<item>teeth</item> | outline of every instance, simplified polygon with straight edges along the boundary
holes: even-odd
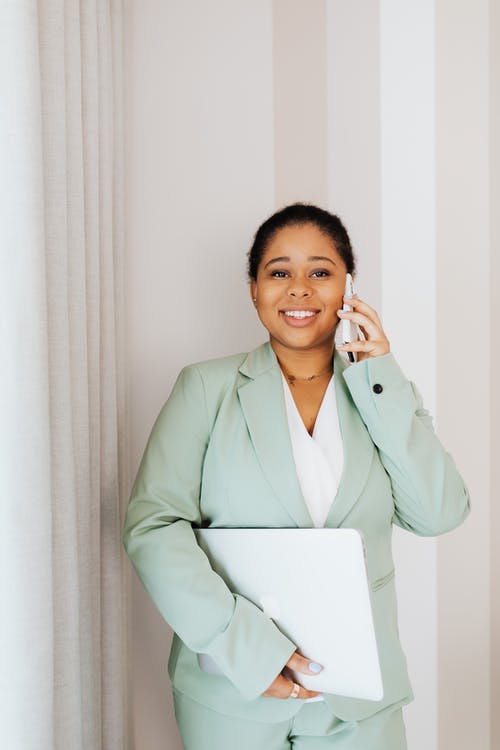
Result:
[[[310,311],[285,311],[285,315],[290,317],[299,318],[311,317],[317,313]]]

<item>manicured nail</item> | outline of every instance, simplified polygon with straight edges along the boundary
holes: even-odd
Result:
[[[309,663],[309,669],[314,672],[316,673],[320,672],[323,668],[320,664],[314,662],[310,662],[312,663]]]

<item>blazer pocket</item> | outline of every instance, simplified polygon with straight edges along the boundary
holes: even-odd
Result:
[[[395,568],[392,568],[391,571],[384,576],[373,581],[371,585],[372,591],[376,591],[383,587],[390,581],[394,578],[395,572]]]

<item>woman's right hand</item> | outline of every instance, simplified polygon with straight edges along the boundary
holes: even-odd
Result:
[[[266,691],[262,695],[265,697],[271,697],[283,699],[289,698],[293,688],[294,680],[288,678],[282,673],[290,669],[309,675],[314,675],[319,673],[309,668],[309,664],[315,664],[312,660],[300,655],[296,650],[287,662],[282,671],[275,679]],[[301,685],[297,698],[300,699],[307,699],[322,694],[318,691],[311,691]]]

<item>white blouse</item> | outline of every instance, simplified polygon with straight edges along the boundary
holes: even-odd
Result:
[[[308,433],[294,400],[288,383],[282,372],[282,377],[289,428],[295,464],[300,486],[315,527],[323,527],[337,491],[343,467],[343,446],[336,404],[333,373],[328,385],[318,412],[312,436]]]
[[[293,398],[288,382],[282,373],[286,409],[295,465],[301,490],[315,527],[323,527],[336,494],[343,467],[343,448],[334,389],[334,375],[331,377],[318,412],[312,436],[307,430]],[[324,701],[323,694],[304,700],[304,702]]]

